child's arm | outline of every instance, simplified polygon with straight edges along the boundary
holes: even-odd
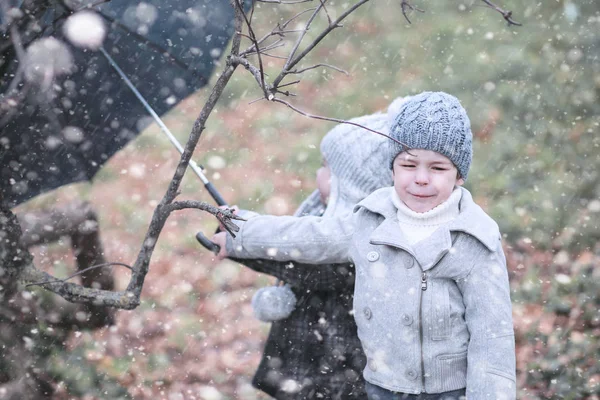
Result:
[[[458,285],[463,295],[463,299],[466,309],[465,316],[470,335],[470,340],[468,348],[467,398],[474,399],[516,399],[516,385],[515,346],[509,283],[505,257],[499,240],[498,249],[487,257],[486,261],[473,267],[469,274],[464,278],[458,280]]]
[[[314,268],[314,265],[309,265],[288,261],[277,261],[266,259],[247,259],[229,258],[257,272],[268,274],[294,287],[304,289],[323,291],[337,291],[347,288],[354,280],[354,270],[347,263],[335,264],[329,264],[324,268]],[[214,236],[213,241],[223,249],[219,257],[220,259],[227,258],[226,246],[227,244],[226,233]],[[258,216],[258,214],[244,210],[236,210],[236,213],[246,219]]]
[[[233,258],[231,259],[257,272],[268,274],[294,287],[302,290],[321,291],[331,291],[336,292],[349,287],[354,283],[354,268],[349,267],[349,263],[337,264],[328,264],[316,269],[314,265],[310,265],[287,261],[277,261],[261,259],[239,259]]]
[[[240,230],[236,235],[236,239],[227,234],[224,254],[228,257],[246,259],[267,259],[279,261],[295,261],[309,264],[342,263],[350,261],[348,254],[354,227],[351,215],[344,218],[325,218],[308,216],[302,217],[291,217],[257,216],[240,224]]]

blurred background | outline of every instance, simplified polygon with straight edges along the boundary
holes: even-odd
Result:
[[[500,224],[509,266],[517,343],[518,399],[600,399],[600,268],[600,133],[600,4],[596,0],[525,2],[510,0],[498,1],[523,27],[508,26],[501,15],[475,1],[413,2],[426,13],[410,13],[411,25],[404,18],[397,0],[376,0],[360,8],[314,50],[301,66],[328,63],[348,71],[347,75],[323,67],[305,72],[290,102],[309,113],[344,119],[384,110],[394,98],[428,90],[449,92],[459,98],[470,116],[475,140],[474,160],[466,186],[481,206]],[[274,281],[231,262],[216,263],[193,237],[200,230],[209,235],[218,226],[213,216],[189,209],[172,215],[163,230],[146,279],[141,305],[133,311],[118,311],[115,326],[91,331],[77,330],[63,344],[44,334],[34,341],[56,386],[55,398],[218,399],[267,399],[250,385],[269,326],[253,318],[250,300],[256,289]],[[207,124],[194,157],[230,204],[263,213],[290,214],[315,187],[315,172],[320,164],[319,139],[336,124],[304,117],[282,105],[253,100],[262,97],[252,76],[239,67]],[[87,200],[97,212],[106,260],[133,264],[153,211],[165,191],[180,157],[155,124],[151,125],[104,165],[92,183],[73,184],[36,198],[13,209],[18,214],[79,199]],[[179,104],[163,119],[180,141],[185,141],[216,77],[208,85]],[[74,264],[71,246],[67,240],[32,248],[37,266],[60,276],[70,275]],[[261,2],[254,11],[258,37],[303,8]],[[197,177],[187,172],[179,199],[199,199],[214,204]],[[124,289],[129,279],[128,271],[114,267],[117,289]],[[264,68],[275,77],[283,61],[267,57]],[[328,2],[329,13],[336,16],[350,5],[346,1]],[[40,303],[53,294],[36,289]],[[323,17],[316,25],[322,28],[327,22]],[[284,55],[288,47],[271,52]]]

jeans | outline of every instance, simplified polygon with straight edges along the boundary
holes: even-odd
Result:
[[[425,393],[417,394],[410,394],[395,392],[393,392],[370,383],[366,381],[366,390],[369,400],[462,400],[466,399],[465,389],[435,394],[429,394]]]

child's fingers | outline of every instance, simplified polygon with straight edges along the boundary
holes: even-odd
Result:
[[[214,243],[220,247],[219,253],[216,256],[217,260],[222,260],[227,257],[226,244],[226,234],[225,232],[221,232],[214,235],[213,236],[211,240]]]

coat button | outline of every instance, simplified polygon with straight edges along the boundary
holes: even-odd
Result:
[[[374,251],[371,251],[367,253],[367,260],[371,262],[377,261],[378,260],[380,256],[378,252]]]
[[[369,307],[365,307],[363,311],[364,315],[367,320],[370,320],[372,317],[372,312],[370,308]]]
[[[377,364],[375,360],[371,358],[368,361],[368,365],[371,370],[373,371],[377,371]]]
[[[406,314],[405,313],[402,317],[402,323],[407,326],[412,324],[413,320],[413,319],[410,315]]]
[[[417,372],[414,370],[408,370],[406,373],[406,377],[411,380],[415,380],[418,376]]]
[[[415,264],[415,259],[411,257],[409,261],[405,264],[405,267],[408,269],[413,268]]]

